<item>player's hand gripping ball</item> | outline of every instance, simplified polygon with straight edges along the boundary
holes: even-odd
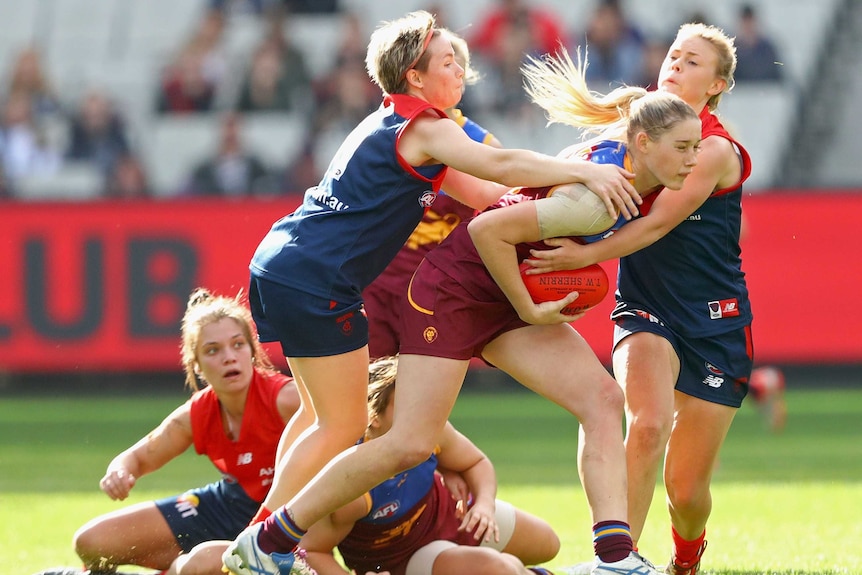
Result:
[[[606,273],[600,265],[595,264],[576,270],[562,270],[530,275],[524,272],[531,266],[524,262],[520,266],[521,276],[527,289],[535,303],[559,300],[575,290],[579,293],[578,298],[560,311],[566,315],[572,315],[586,311],[596,306],[602,301],[609,291],[609,281]]]

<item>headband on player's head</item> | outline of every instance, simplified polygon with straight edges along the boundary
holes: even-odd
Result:
[[[406,74],[417,65],[417,64],[426,51],[428,47],[433,36],[434,30],[432,26],[428,31],[424,40],[423,45],[421,50],[417,56],[410,64],[405,70],[403,77],[406,78]]]

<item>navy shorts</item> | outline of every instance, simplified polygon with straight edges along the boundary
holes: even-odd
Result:
[[[353,351],[366,345],[368,341],[368,323],[364,313],[361,299],[348,302],[338,302],[260,278],[252,274],[249,289],[249,302],[252,315],[257,327],[259,338],[262,342],[279,342],[285,357],[324,357]]]
[[[233,540],[249,523],[260,506],[260,502],[252,500],[239,485],[223,480],[203,487],[188,491],[181,495],[169,497],[155,501],[155,505],[164,516],[180,547],[187,553],[198,544],[214,540]]]
[[[752,343],[750,326],[714,336],[699,338],[681,337],[660,319],[650,313],[628,308],[626,312],[615,317],[614,347],[627,336],[639,332],[649,332],[664,338],[672,345],[680,361],[680,373],[674,389],[687,394],[714,403],[739,408],[748,392],[748,385],[753,363]]]

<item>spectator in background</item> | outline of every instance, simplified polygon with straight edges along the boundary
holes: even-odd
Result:
[[[773,41],[764,34],[761,28],[757,13],[752,5],[745,4],[740,8],[735,41],[737,52],[737,66],[735,74],[736,80],[741,82],[758,81],[765,81],[778,82],[783,79],[781,62]]]
[[[381,90],[371,82],[366,71],[364,60],[345,57],[336,62],[335,68],[317,84],[317,105],[311,132],[314,138],[314,157],[324,162],[317,165],[317,172],[322,175],[326,167],[325,163],[333,156],[336,150],[354,127],[380,104]]]
[[[268,33],[253,55],[250,68],[241,88],[237,105],[238,109],[245,112],[260,111],[278,111],[283,112],[307,109],[312,104],[306,95],[311,91],[311,76],[302,51],[290,43],[285,37],[283,19],[278,15],[272,15]]]
[[[586,79],[591,89],[602,91],[625,85],[636,85],[641,78],[644,55],[644,45],[643,36],[638,29],[628,22],[618,0],[600,0],[589,21],[584,36],[584,42],[589,65],[586,70]]]
[[[0,123],[0,164],[9,184],[14,188],[15,182],[18,178],[35,175],[48,175],[56,172],[62,166],[62,158],[60,153],[48,145],[44,136],[33,119],[33,99],[26,92],[18,90],[11,93],[4,103]]]
[[[152,196],[152,192],[146,172],[139,158],[130,152],[118,157],[105,182],[104,197],[111,199],[120,199],[127,200],[148,198]]]
[[[245,149],[241,137],[241,116],[234,112],[229,112],[223,117],[220,139],[216,155],[195,167],[185,193],[196,196],[214,196],[237,197],[263,193],[274,193],[273,179],[262,161],[253,153]]]
[[[159,112],[178,114],[213,110],[217,93],[226,69],[226,62],[220,46],[223,35],[225,18],[224,13],[218,10],[208,10],[191,40],[184,45],[176,59],[169,64],[163,75],[158,98],[157,108]]]
[[[559,15],[545,9],[534,6],[529,0],[498,0],[495,6],[480,19],[475,32],[468,40],[472,51],[491,61],[498,61],[505,50],[514,25],[525,26],[531,41],[530,52],[536,55],[555,53],[560,44],[566,45],[565,32],[560,24],[562,19]]]
[[[478,70],[482,72],[484,79],[483,84],[479,89],[469,92],[461,106],[467,115],[472,114],[477,108],[488,108],[511,117],[535,119],[534,110],[524,92],[521,67],[527,57],[556,52],[559,47],[566,44],[565,32],[560,23],[562,19],[558,14],[536,6],[526,0],[498,0],[494,6],[482,17],[468,40]]]
[[[124,121],[106,94],[98,90],[92,90],[85,95],[76,114],[71,118],[70,139],[65,155],[67,160],[89,162],[96,166],[105,174],[111,173],[119,159],[129,153],[129,144]]]
[[[650,38],[645,40],[643,50],[642,66],[637,80],[634,84],[645,88],[649,90],[654,90],[658,88],[657,83],[657,78],[665,59],[670,43],[666,40],[659,38]]]
[[[59,101],[43,68],[41,53],[36,47],[27,47],[18,53],[12,65],[7,82],[6,96],[16,93],[25,94],[30,102],[30,107],[33,120],[38,124],[44,117],[62,115],[62,108]]]

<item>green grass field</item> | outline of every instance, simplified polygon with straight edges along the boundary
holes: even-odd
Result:
[[[713,487],[714,509],[708,530],[709,547],[702,572],[717,575],[862,573],[862,518],[862,390],[849,390],[791,390],[788,395],[790,413],[786,430],[778,436],[766,431],[755,409],[747,403],[740,411],[724,449]],[[79,565],[71,546],[72,533],[88,519],[121,506],[100,493],[97,484],[110,458],[153,428],[184,396],[160,394],[154,397],[0,397],[0,553],[12,575],[28,575],[55,565]],[[501,497],[548,519],[559,532],[564,546],[550,567],[586,561],[591,557],[590,524],[585,499],[578,483],[575,464],[576,424],[566,413],[548,402],[529,393],[463,394],[451,421],[488,453],[497,466]],[[139,481],[132,503],[162,496],[217,479],[214,468],[203,458],[188,453],[157,473]],[[640,550],[660,565],[669,557],[669,528],[660,484]]]

